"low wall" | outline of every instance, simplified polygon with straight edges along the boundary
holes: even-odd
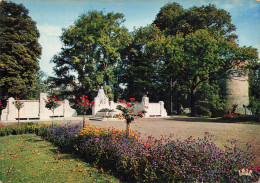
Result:
[[[47,94],[43,93],[40,94],[40,99],[38,100],[19,100],[24,103],[24,107],[20,109],[20,119],[27,120],[32,119],[47,120],[52,118],[52,111],[45,107],[45,103],[44,98],[46,99],[47,98]],[[18,116],[18,111],[15,106],[14,103],[16,100],[12,97],[8,99],[6,108],[2,111],[1,120],[2,121],[12,121],[17,120]],[[57,108],[55,109],[54,113],[54,117],[68,117],[77,116],[77,114],[75,110],[70,107],[68,99],[63,101],[61,101],[61,105]]]

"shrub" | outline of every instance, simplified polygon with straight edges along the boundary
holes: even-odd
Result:
[[[58,126],[53,128],[49,127],[45,127],[45,135],[61,147],[68,150],[72,150],[77,153],[86,160],[93,163],[95,165],[112,171],[126,181],[137,182],[228,182],[249,182],[256,181],[260,175],[260,168],[250,163],[254,161],[255,156],[251,153],[243,151],[237,148],[236,141],[231,141],[231,147],[226,146],[224,150],[218,148],[211,140],[212,136],[207,132],[204,138],[195,139],[191,137],[185,140],[172,140],[172,138],[162,138],[158,140],[150,137],[145,141],[141,141],[138,137],[135,132],[130,131],[129,138],[125,136],[126,131],[117,130],[104,127],[100,128],[88,126],[83,129],[78,125],[67,125],[65,126]],[[239,175],[240,169],[247,169],[251,172],[251,176]]]
[[[196,114],[200,116],[211,116],[211,114],[210,110],[202,106],[198,105],[196,105],[196,109],[194,110],[196,110]]]
[[[258,116],[256,115],[246,115],[238,113],[230,113],[232,114],[227,114],[223,115],[222,120],[236,121],[239,122],[254,121],[258,122]]]
[[[44,126],[48,126],[52,124],[50,123],[45,123],[41,124],[33,123],[22,123],[20,124],[5,125],[1,125],[0,128],[0,136],[15,135],[22,134],[33,133],[37,133],[40,128]]]

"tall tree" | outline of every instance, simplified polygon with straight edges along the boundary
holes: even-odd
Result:
[[[134,97],[140,100],[143,95],[148,95],[151,100],[156,100],[157,96],[156,93],[158,86],[156,73],[158,72],[158,64],[156,63],[160,60],[160,55],[158,49],[162,48],[161,44],[163,44],[163,38],[161,36],[165,37],[157,27],[152,25],[153,26],[149,26],[137,29],[132,33],[132,41],[123,57],[122,60],[125,65],[125,74],[124,79],[121,83],[125,83],[127,87],[127,91],[126,98]],[[154,45],[154,40],[159,41]],[[162,40],[159,40],[160,37]],[[153,44],[153,46],[149,45]]]
[[[184,36],[197,30],[207,28],[211,32],[218,32],[218,34],[225,36],[228,38],[237,38],[236,34],[231,33],[236,30],[236,26],[231,23],[231,17],[229,13],[222,9],[217,9],[214,5],[210,5],[198,7],[193,7],[189,9],[184,9],[177,3],[169,3],[161,8],[160,12],[157,15],[153,23],[166,33],[166,34],[171,35],[175,35],[183,32]]]
[[[55,55],[52,61],[56,65],[54,70],[57,77],[53,79],[58,86],[62,85],[71,87],[70,88],[71,93],[66,93],[68,94],[81,96],[81,95],[86,94],[91,98],[100,86],[106,85],[112,88],[117,81],[115,75],[115,69],[120,61],[120,53],[123,48],[129,44],[130,37],[126,28],[122,26],[123,19],[123,15],[119,13],[110,13],[104,14],[103,12],[91,11],[81,15],[75,24],[66,29],[63,29],[61,39],[64,45],[61,52],[57,55]]]
[[[34,86],[36,79],[37,73],[39,69],[38,63],[41,53],[41,48],[38,42],[39,36],[40,36],[35,23],[28,14],[28,11],[22,4],[18,5],[12,2],[2,1],[0,3],[0,69],[0,92],[1,100],[5,100],[9,97],[25,96]]]
[[[193,7],[189,9],[183,9],[178,3],[170,3],[161,8],[153,23],[167,36],[173,36],[170,45],[165,50],[162,69],[165,76],[165,81],[170,83],[165,85],[170,89],[175,88],[177,107],[178,105],[180,95],[178,93],[182,95],[187,92],[190,103],[191,111],[194,116],[195,113],[196,93],[201,89],[211,85],[208,89],[219,91],[216,81],[227,76],[230,69],[236,65],[239,65],[246,60],[256,59],[255,54],[250,54],[253,52],[249,52],[250,48],[240,47],[236,42],[237,35],[232,32],[237,28],[231,22],[231,17],[229,13],[221,9],[217,9],[214,5],[210,5],[199,7]],[[199,91],[200,96],[212,95],[212,97],[207,96],[215,100],[215,101],[219,100],[215,92],[205,92],[203,95],[201,91]],[[178,92],[181,88],[182,92]]]

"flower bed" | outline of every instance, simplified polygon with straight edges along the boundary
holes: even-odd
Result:
[[[141,141],[137,136],[135,132],[130,131],[129,137],[125,137],[125,131],[117,130],[110,128],[109,130],[105,127],[100,128],[88,126],[82,130],[81,125],[65,125],[67,126],[45,127],[39,130],[38,134],[60,146],[63,149],[75,152],[89,162],[91,162],[95,165],[112,171],[125,181],[142,182],[233,182],[248,182],[257,181],[260,174],[259,167],[253,165],[254,155],[243,151],[237,148],[235,141],[231,142],[233,147],[228,147],[224,150],[219,149],[211,140],[212,135],[207,132],[204,139],[195,139],[191,137],[183,141],[179,140],[173,140],[170,138],[163,138],[158,140],[150,137],[145,141]],[[241,169],[247,170],[251,172],[251,176],[238,174]]]
[[[258,119],[258,116],[256,115],[246,115],[238,113],[231,113],[223,115],[222,120],[237,121],[242,121],[240,122],[249,121],[256,121],[257,123]]]

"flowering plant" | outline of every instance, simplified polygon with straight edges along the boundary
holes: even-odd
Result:
[[[135,98],[130,98],[130,102],[127,103],[127,102],[123,100],[119,101],[124,105],[122,106],[123,105],[118,105],[117,108],[118,110],[122,111],[122,115],[126,121],[126,136],[129,136],[129,130],[130,124],[133,120],[134,121],[135,116],[134,115],[134,106],[136,102],[137,104],[137,101],[135,101]],[[138,112],[140,115],[140,117],[143,117],[142,112],[138,111]]]
[[[54,112],[55,109],[61,105],[60,102],[61,101],[57,99],[56,96],[51,96],[53,97],[47,97],[47,99],[44,98],[43,100],[45,101],[45,107],[52,111],[52,125],[53,127]]]
[[[125,117],[121,114],[116,114],[112,117],[115,118],[119,118],[117,119],[123,120],[124,118]]]
[[[102,117],[107,118],[112,118],[112,115],[105,115]]]
[[[20,124],[20,109],[23,108],[24,104],[24,103],[20,101],[21,97],[17,98],[17,99],[14,103],[14,104],[18,111],[18,124]]]
[[[94,103],[94,101],[90,102],[89,101],[88,96],[84,95],[81,95],[83,96],[79,99],[81,100],[77,100],[79,108],[80,108],[83,113],[83,129],[85,126],[85,116],[88,109],[91,108]]]
[[[138,111],[138,116],[142,118],[143,117],[144,117],[147,112],[148,111],[143,110],[142,111]]]

